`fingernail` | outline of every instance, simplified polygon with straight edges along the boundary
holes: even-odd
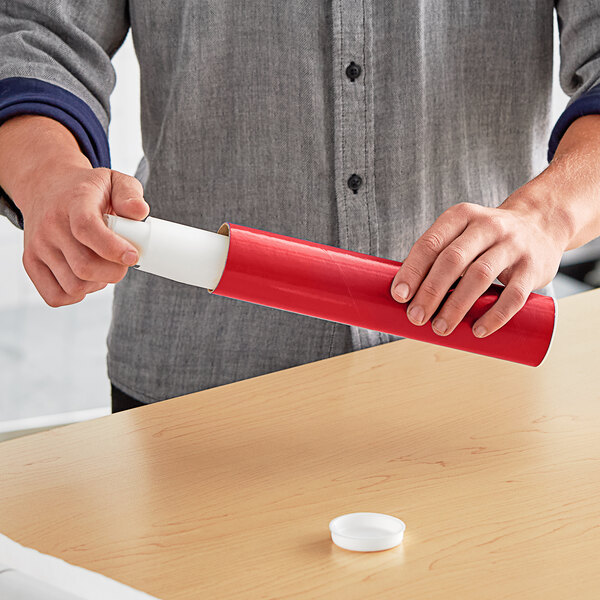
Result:
[[[432,326],[435,332],[441,335],[444,335],[448,329],[448,326],[446,321],[442,318],[437,318],[433,321]]]
[[[417,325],[421,325],[423,321],[424,317],[424,311],[422,307],[418,306],[412,306],[408,311],[408,315],[410,319],[413,323]]]
[[[128,250],[123,254],[122,258],[122,262],[128,266],[132,266],[136,264],[138,260],[138,253],[132,250]]]
[[[405,283],[400,283],[395,286],[394,291],[396,297],[403,301],[406,301],[410,293],[408,285]]]
[[[479,338],[483,337],[487,334],[487,330],[483,327],[482,326],[478,326],[474,328],[473,332],[475,336]]]

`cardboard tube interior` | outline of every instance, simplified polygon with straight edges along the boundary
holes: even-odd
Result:
[[[217,232],[218,234],[223,235],[226,237],[229,237],[230,230],[229,228],[229,224],[226,222],[221,225]],[[208,289],[208,292],[212,294],[218,285],[218,283],[216,287],[212,289]],[[227,260],[226,258],[225,269],[227,268]]]

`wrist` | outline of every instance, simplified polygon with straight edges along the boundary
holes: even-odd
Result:
[[[0,185],[11,198],[17,207],[23,212],[29,200],[48,188],[49,182],[60,180],[61,173],[75,168],[92,169],[91,165],[86,156],[82,153],[76,140],[68,129],[53,119],[34,115],[24,115],[7,120],[0,128]]]
[[[545,172],[511,194],[499,208],[504,209],[525,217],[532,227],[537,227],[552,239],[563,252],[568,248],[576,232],[576,220],[573,208],[550,177],[543,177]]]

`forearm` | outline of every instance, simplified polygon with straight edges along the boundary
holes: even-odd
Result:
[[[537,209],[547,229],[555,232],[556,237],[566,250],[578,247],[600,235],[600,115],[588,115],[580,118],[573,122],[562,138],[551,163],[540,175],[524,186],[507,199],[502,208],[517,209],[521,206],[530,206]]]
[[[91,169],[90,162],[80,149],[76,140],[70,131],[60,123],[47,117],[32,115],[23,115],[7,120],[0,128],[0,185],[20,209],[31,195],[39,193],[40,188],[48,183],[48,179],[65,168],[79,167]]]

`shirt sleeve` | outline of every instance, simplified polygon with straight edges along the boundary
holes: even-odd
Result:
[[[565,93],[570,96],[570,101],[554,127],[550,138],[548,150],[548,160],[551,161],[562,137],[570,125],[579,117],[592,114],[600,114],[600,2],[596,0],[555,0],[560,38],[560,84]]]
[[[115,74],[110,60],[123,42],[129,27],[127,0],[21,0],[17,2],[0,3],[0,125],[11,117],[24,114],[35,114],[50,117],[60,122],[72,132],[93,167],[110,167],[110,158],[107,135],[110,118],[110,96],[115,84]],[[23,227],[22,215],[7,194],[0,187],[0,215],[7,216],[16,226]]]

